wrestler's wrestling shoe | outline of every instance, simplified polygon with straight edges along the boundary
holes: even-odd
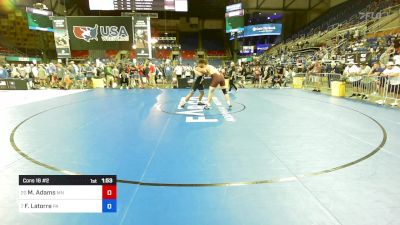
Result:
[[[178,107],[181,109],[183,109],[186,104],[186,103],[187,102],[184,101],[180,102]]]

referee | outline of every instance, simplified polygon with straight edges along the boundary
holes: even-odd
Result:
[[[228,70],[229,82],[229,91],[230,93],[233,87],[237,93],[238,89],[235,84],[234,82],[236,81],[237,74],[236,74],[237,72],[234,62],[232,62],[231,65],[230,69]]]

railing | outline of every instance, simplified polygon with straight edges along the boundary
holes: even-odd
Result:
[[[369,76],[365,75],[345,76],[340,74],[328,73],[298,73],[296,76],[304,77],[303,89],[320,91],[325,92],[331,92],[331,81],[340,81],[345,82],[346,87],[345,97],[358,98],[362,100],[373,102],[380,104],[385,104],[393,106],[397,106],[400,101],[400,76]]]
[[[304,77],[304,82],[303,87],[306,89],[320,90],[323,89],[327,90],[331,88],[330,83],[333,81],[338,81],[343,80],[342,75],[338,74],[330,73],[298,73],[296,76]]]

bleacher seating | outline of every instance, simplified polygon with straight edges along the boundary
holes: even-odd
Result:
[[[222,57],[226,56],[226,54],[225,50],[207,50],[207,55],[210,57]]]
[[[0,45],[0,55],[17,55],[17,53],[15,51],[8,48],[4,47]]]
[[[395,22],[392,18],[398,18],[399,10],[397,10],[400,0],[351,0],[332,8],[325,14],[311,22],[299,32],[293,35],[284,42],[279,43],[269,50],[271,52],[281,51],[278,49],[294,49],[320,46],[322,43],[325,45],[331,46],[330,49],[334,49],[345,45],[356,31],[365,33],[376,32],[378,28],[391,22]],[[388,6],[394,8],[389,15],[383,14],[384,18],[371,18],[367,21],[364,16],[365,12],[372,13],[373,16],[386,11]],[[372,36],[367,34],[367,37],[374,37]],[[337,40],[335,39],[338,37],[342,39]]]
[[[72,50],[71,53],[72,58],[81,59],[83,59],[88,58],[89,55],[89,51],[87,50]]]
[[[196,57],[196,51],[192,50],[183,50],[182,49],[181,54],[182,59],[187,60],[191,59],[195,59]]]
[[[210,50],[224,50],[224,44],[223,42],[224,38],[222,33],[218,31],[212,30],[204,30],[203,32],[202,30],[202,35],[203,49]]]
[[[220,59],[208,59],[208,64],[212,65],[216,67],[218,67],[222,65],[222,60]]]
[[[182,50],[194,50],[198,49],[198,34],[193,32],[184,32],[180,33],[180,41]]]
[[[185,65],[193,66],[195,64],[196,60],[194,59],[182,59],[182,65],[187,66]]]
[[[28,26],[25,12],[20,10],[16,10],[11,12],[4,16],[0,17],[0,36],[4,39],[13,47],[7,46],[8,49],[13,49],[14,53],[22,52],[26,56],[36,56],[41,55],[42,49],[38,49],[43,44],[43,37],[47,42],[45,48],[54,53],[55,48],[53,32],[45,32],[39,33],[36,31],[29,30]]]
[[[326,13],[310,23],[305,27],[300,30],[302,31],[298,33],[297,36],[307,35],[311,33],[315,33],[326,30],[330,26],[338,23],[342,23],[348,20],[354,16],[360,17],[358,13],[365,9],[366,9],[367,5],[371,3],[374,0],[350,0],[352,1],[347,1],[341,4],[330,9]]]
[[[105,56],[110,58],[114,57],[118,54],[118,50],[106,50],[105,55]]]
[[[159,59],[166,59],[170,58],[171,54],[171,50],[161,49],[157,50],[156,51],[156,58]]]
[[[285,42],[303,37],[308,37],[319,32],[323,32],[327,30],[332,27],[339,26],[343,28],[350,27],[367,19],[363,15],[363,13],[376,13],[383,9],[400,3],[400,0],[350,0],[336,6],[330,9],[323,15],[319,17],[301,29],[301,31],[293,35],[285,41]]]

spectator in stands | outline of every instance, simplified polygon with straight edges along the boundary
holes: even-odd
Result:
[[[245,65],[244,70],[244,76],[247,78],[252,76],[253,72],[250,66],[249,65]]]
[[[142,89],[144,88],[144,84],[146,81],[145,67],[140,63],[138,65],[138,72],[140,77],[139,82],[140,88]]]
[[[11,76],[11,71],[12,73],[11,66],[10,64],[5,64],[5,67],[4,67],[7,71],[9,76]]]
[[[151,62],[149,62],[147,68],[148,66],[148,85],[152,87],[157,87],[156,78],[156,66]]]
[[[245,88],[244,83],[245,85],[245,70],[243,66],[244,65],[239,65],[237,68],[237,77],[239,81],[238,82],[239,87],[241,88]]]
[[[322,81],[321,76],[322,67],[321,62],[317,60],[313,63],[311,65],[308,70],[309,70],[311,81],[313,84],[314,89],[312,90],[315,92],[319,92],[322,90],[320,89]]]
[[[301,60],[302,59],[298,59],[296,63],[296,69],[297,71],[295,72],[300,73],[304,73],[304,66]]]
[[[56,69],[56,65],[55,67],[54,63],[49,63],[47,67],[46,68],[48,74],[51,75],[55,74]]]
[[[38,69],[36,65],[37,64],[32,64],[31,67],[33,78],[33,82],[36,83],[38,82]],[[19,77],[19,72],[18,75]]]
[[[337,74],[341,74],[341,76],[344,72],[345,67],[344,63],[340,62],[337,62],[335,67],[334,68],[334,72]]]
[[[163,65],[158,65],[160,66],[155,66],[156,71],[155,72],[155,80],[156,86],[160,81],[163,85],[165,80],[164,77],[164,72],[163,72],[164,70]]]
[[[126,88],[127,90],[129,87],[129,77],[125,70],[123,70],[120,76],[120,89]]]
[[[77,64],[75,70],[76,68],[76,74],[74,80],[74,85],[78,88],[83,89],[84,85],[84,81],[85,79],[83,72],[82,74],[82,66],[81,64]]]
[[[125,68],[123,64],[121,63],[119,63],[117,67],[119,71],[119,74],[123,73],[122,72],[123,70],[124,72]],[[125,58],[124,60],[126,60]]]
[[[26,78],[28,74],[27,75],[22,64],[18,64],[18,67],[17,68],[19,75],[20,73],[19,77],[22,78]]]
[[[57,75],[57,71],[56,64],[55,66],[52,62],[49,66],[48,71],[49,76],[50,80],[50,87],[52,88],[56,88],[57,86],[57,80],[58,82]]]
[[[287,66],[284,70],[284,77],[283,82],[284,80],[283,86],[286,87],[287,87],[287,83],[292,82],[294,76],[296,76],[296,73],[294,72],[292,67],[291,66]]]
[[[256,87],[260,88],[261,87],[260,83],[261,85],[261,68],[260,66],[256,66],[255,68],[254,66],[253,77],[254,75],[253,80],[254,87]]]
[[[324,73],[328,73],[324,76],[327,76],[328,80],[328,87],[331,88],[331,81],[336,81],[340,79],[340,76],[336,75],[334,70],[335,70],[336,65],[337,65],[335,61],[331,61],[331,63],[328,63],[324,68]]]
[[[97,79],[101,79],[103,81],[103,85],[105,85],[102,87],[106,88],[107,87],[106,84],[107,83],[106,80],[105,72],[104,72],[105,67],[104,66],[102,71],[104,71],[100,73],[100,76],[97,77]]]
[[[112,69],[113,81],[112,87],[114,88],[117,87],[118,81],[120,77],[120,71],[117,66],[118,65],[114,65],[114,68]]]
[[[66,90],[68,90],[72,88],[73,84],[73,78],[69,70],[67,70],[69,69],[65,70],[65,74],[63,80],[63,88]]]
[[[191,78],[192,76],[192,69],[189,64],[188,65],[184,67],[184,76],[187,78]]]
[[[165,78],[169,84],[170,83],[172,82],[173,70],[173,69],[170,64],[166,64],[164,68],[164,72]]]
[[[362,76],[366,76],[369,75],[372,69],[371,68],[366,62],[362,62],[364,63],[361,63],[360,71],[360,75]]]
[[[26,76],[26,78],[33,78],[32,74],[32,70],[30,65],[29,64],[25,64],[24,69]]]
[[[362,78],[361,86],[361,90],[363,90],[363,93],[361,96],[361,98],[365,100],[369,98],[368,97],[365,93],[369,93],[369,91],[372,87],[374,82],[374,80],[369,78],[368,76],[372,70],[366,62],[362,62],[360,68],[360,75]],[[368,90],[366,92],[364,90]]]
[[[113,66],[109,63],[105,66],[104,71],[104,72],[106,80],[106,87],[108,88],[112,88],[112,85],[114,81],[113,70]]]
[[[57,64],[56,67],[56,74],[57,78],[56,85],[60,88],[61,88],[63,84],[63,80],[65,75],[65,71],[64,67],[60,64]]]
[[[382,74],[385,76],[387,76],[389,80],[389,86],[388,91],[392,93],[396,100],[392,105],[393,106],[397,106],[398,104],[398,100],[400,96],[400,67],[397,66],[393,63],[395,62],[389,61],[386,68]]]
[[[43,64],[40,64],[38,68],[38,75],[40,86],[40,87],[44,89],[46,87],[47,81],[48,76]]]
[[[265,84],[266,84],[268,88],[272,87],[273,83],[273,80],[275,76],[275,67],[274,69],[273,65],[268,65],[266,69],[267,75],[267,76],[263,78],[267,80],[265,80]]]
[[[380,59],[379,59],[381,64],[384,65],[385,65],[389,62],[390,56],[392,52],[392,50],[388,48],[385,52],[381,54]]]
[[[260,80],[261,80],[260,83],[261,88],[265,88],[265,85],[268,84],[268,80],[269,76],[268,71],[270,67],[271,66],[267,65],[263,67],[263,72],[262,72]]]
[[[88,88],[92,88],[93,86],[93,80],[92,80],[95,75],[95,73],[96,69],[88,62],[89,63],[85,64],[83,70],[86,77],[86,82],[85,86]]]
[[[179,64],[175,67],[174,72],[175,75],[179,80],[182,76],[183,72],[183,68],[181,64]]]
[[[129,88],[134,88],[137,84],[141,84],[140,79],[141,81],[140,77],[136,77],[139,73],[139,65],[136,65],[132,63],[133,64],[130,64],[126,65],[125,70],[125,72],[129,80]]]
[[[376,95],[377,93],[378,91],[381,95],[381,87],[384,87],[385,82],[385,78],[381,76],[381,75],[384,70],[384,68],[382,68],[379,62],[379,61],[374,62],[374,63],[368,76],[372,78],[373,82],[374,84],[375,82],[375,87],[377,91],[377,92],[373,92],[372,95]]]
[[[272,87],[281,87],[284,81],[283,82],[284,68],[280,63],[276,66],[274,76],[272,80]]]
[[[140,65],[136,64],[137,65],[132,65],[130,68],[130,72],[131,76],[133,76],[132,82],[131,82],[133,86],[130,87],[132,87],[136,86],[137,87],[141,87],[143,86],[142,77],[140,72],[142,68],[141,69]]]
[[[375,76],[376,77],[381,75],[381,74],[384,70],[384,68],[382,68],[380,62],[376,61],[378,62],[374,62],[373,67],[371,69],[370,73],[367,75],[371,76]]]
[[[96,79],[99,79],[102,75],[103,73],[104,75],[104,64],[102,63],[97,64],[99,65],[94,66],[95,70],[95,73],[94,74]]]
[[[150,71],[149,62],[146,62],[143,66],[143,83],[147,83],[148,86],[150,82],[149,79],[149,73]]]
[[[71,61],[67,68],[69,76],[69,79],[70,77],[71,81],[74,81],[75,79],[79,74],[79,69],[78,65],[76,65],[74,61]]]
[[[361,83],[360,68],[353,62],[349,62],[344,71],[343,75],[348,78],[349,82],[351,83],[353,88],[353,92],[351,96],[349,97],[361,96],[361,93],[360,95],[359,90]]]
[[[7,69],[5,69],[1,64],[0,67],[0,78],[4,78],[3,79],[10,77],[9,76]]]

